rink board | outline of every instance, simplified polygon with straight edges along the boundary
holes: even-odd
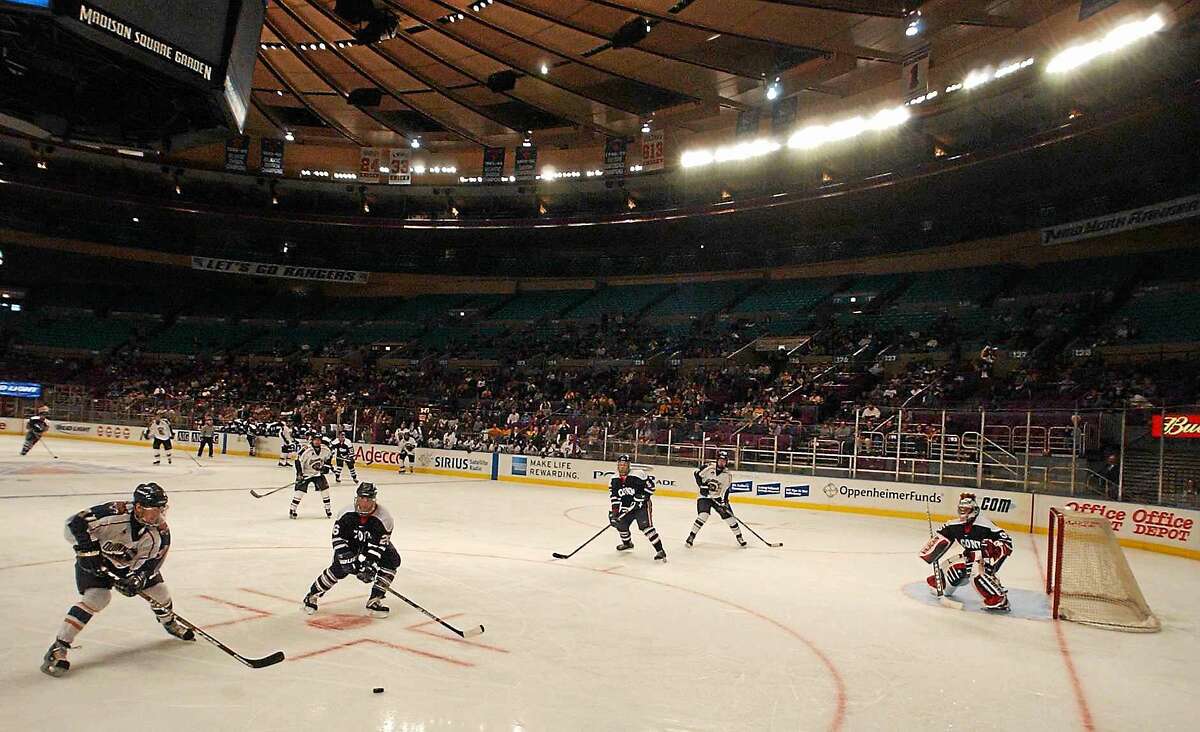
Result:
[[[1200,519],[1198,511],[1066,497],[919,484],[735,471],[730,500],[740,503],[919,520],[929,515],[936,523],[952,519],[960,493],[974,492],[983,511],[998,525],[1012,532],[1047,533],[1050,507],[1105,516],[1123,546],[1200,560],[1200,540],[1194,528]],[[424,474],[604,491],[615,472],[614,462],[417,448],[414,471]],[[150,446],[137,426],[50,421],[49,437]],[[691,467],[639,464],[634,467],[654,476],[659,496],[694,499],[697,491]],[[401,452],[392,445],[359,444],[354,447],[359,469],[398,470]],[[218,449],[225,455],[249,455],[248,445],[243,435],[219,434]],[[258,437],[256,445],[257,457],[277,459],[281,445],[279,437]],[[184,453],[199,443],[199,432],[179,429],[174,440]],[[0,417],[0,433],[23,434],[24,419]]]

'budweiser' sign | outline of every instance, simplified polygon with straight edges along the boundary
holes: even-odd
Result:
[[[1152,416],[1151,432],[1153,437],[1162,438],[1200,438],[1200,415],[1194,414],[1183,415],[1175,414],[1160,415]]]

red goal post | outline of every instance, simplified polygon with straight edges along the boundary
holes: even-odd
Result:
[[[1108,629],[1130,632],[1155,632],[1161,630],[1161,624],[1149,607],[1131,570],[1109,522],[1105,517],[1051,508],[1049,516],[1049,535],[1047,559],[1046,592],[1051,597],[1051,618],[1068,620]]]

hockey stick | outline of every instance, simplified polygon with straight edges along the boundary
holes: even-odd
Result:
[[[261,498],[265,497],[289,487],[293,487],[295,484],[295,480],[282,486],[261,492],[256,489],[251,489],[250,494],[255,498]]]
[[[568,554],[563,554],[556,552],[552,553],[552,556],[556,559],[568,559],[573,556],[612,527],[610,523],[604,527],[598,532],[574,550]]]
[[[386,587],[387,592],[399,598],[407,604],[462,638],[469,638],[477,636],[484,632],[484,627],[480,625],[470,628],[464,631],[459,629],[448,623],[390,587]]]
[[[43,445],[46,450],[51,455],[53,459],[58,460],[59,458],[49,447],[43,439],[39,439],[38,442]]]
[[[953,609],[962,610],[964,606],[961,602],[953,600],[945,594],[945,579],[939,556],[933,563],[934,568],[935,588],[939,603],[946,607]],[[930,539],[934,536],[930,511],[927,505],[927,520]]]
[[[190,451],[187,453],[189,457],[199,468],[203,469],[204,467],[196,457],[191,455]]]
[[[767,546],[773,548],[780,548],[784,545],[782,542],[774,543],[768,541],[759,534],[748,524],[735,516],[733,517],[743,526]]]
[[[255,669],[271,666],[283,661],[286,657],[282,651],[278,651],[261,658],[249,658],[238,653],[196,625],[176,613],[175,620],[225,653],[250,668]],[[162,607],[142,590],[136,593],[154,607]],[[122,579],[110,572],[108,575],[110,579],[115,580]]]

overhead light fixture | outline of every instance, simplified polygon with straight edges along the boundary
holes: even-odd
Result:
[[[139,217],[132,217],[132,222],[135,223],[140,223],[140,221]]]
[[[276,90],[276,92],[275,92],[277,96],[282,97],[284,94],[282,90]]]
[[[914,37],[920,33],[922,29],[922,24],[920,18],[921,14],[919,10],[916,10],[909,14],[909,21],[905,29],[905,33],[906,37]]]
[[[289,130],[285,131],[284,139],[290,142],[296,140],[293,132]]]
[[[647,120],[642,123],[641,130],[642,134],[647,134],[651,132],[651,121]]]
[[[1046,68],[1046,73],[1061,73],[1073,70],[1088,63],[1096,58],[1119,50],[1162,29],[1166,24],[1157,13],[1142,20],[1129,22],[1112,29],[1102,38],[1068,48],[1052,58]]]
[[[774,81],[767,87],[766,94],[766,98],[771,101],[775,100],[779,97],[781,92],[780,80],[777,76]]]
[[[540,66],[540,71],[542,75],[548,75],[550,69],[547,64],[543,62]]]
[[[415,137],[410,140],[410,145],[412,149],[419,149],[421,146],[421,142],[419,137]]]

